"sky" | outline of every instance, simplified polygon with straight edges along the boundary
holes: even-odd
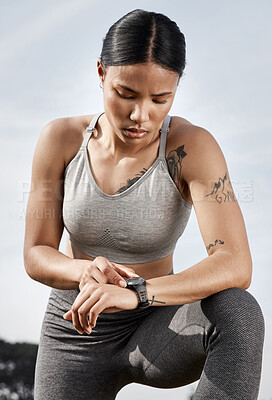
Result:
[[[27,341],[38,343],[41,325],[50,289],[30,279],[24,270],[23,253],[25,214],[30,186],[32,158],[40,132],[49,121],[60,117],[91,114],[103,110],[102,94],[96,70],[96,62],[100,54],[102,41],[109,27],[124,14],[136,8],[164,13],[176,22],[186,37],[187,49],[187,65],[173,104],[170,114],[181,116],[211,132],[218,142],[226,158],[231,180],[245,220],[253,261],[253,279],[249,291],[255,296],[262,308],[266,323],[266,333],[262,377],[259,400],[272,400],[271,375],[272,346],[271,235],[272,218],[271,205],[271,154],[272,148],[271,129],[272,123],[271,104],[272,82],[272,30],[271,25],[272,3],[268,0],[204,0],[179,0],[167,1],[156,0],[109,1],[86,0],[10,1],[0,0],[0,120],[1,200],[0,215],[1,220],[0,303],[1,310],[0,337],[10,341]],[[174,256],[174,269],[177,273],[206,257],[206,251],[198,227],[194,211],[185,232],[178,242]],[[116,399],[123,400],[129,396],[133,400],[139,396],[163,399],[166,394],[164,390],[133,384],[122,389]],[[183,399],[196,387],[195,383],[189,387],[167,390],[168,399]],[[63,252],[66,232],[59,248]]]

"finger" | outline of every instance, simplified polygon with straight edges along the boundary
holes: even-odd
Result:
[[[89,311],[89,326],[93,329],[96,325],[98,315],[104,311],[107,307],[104,300],[101,297],[92,307]]]
[[[83,326],[81,324],[78,312],[78,310],[83,303],[87,300],[89,296],[88,291],[83,289],[84,290],[80,292],[73,304],[71,309],[72,313],[72,318],[73,324],[76,330],[81,334],[85,333],[84,332]]]
[[[128,275],[134,275],[138,276],[138,274],[136,274],[134,269],[132,268],[130,268],[121,264],[117,263],[111,262],[113,268],[116,269],[122,273]]]
[[[109,279],[108,276],[106,276],[97,266],[93,271],[93,276],[97,283],[105,284],[109,283]]]
[[[81,306],[78,311],[79,320],[84,331],[90,334],[92,332],[92,328],[95,327],[98,315],[105,307],[105,300],[101,299],[101,298],[98,292],[96,296],[95,295],[87,299]],[[99,302],[99,306],[95,305]]]
[[[78,332],[78,333],[83,334],[84,332],[84,330],[80,323],[78,313],[77,311],[72,310],[72,318],[73,324],[75,328]]]
[[[121,265],[116,263],[111,263],[113,264],[113,268],[120,274],[128,278],[133,277],[138,277],[139,275],[135,273],[135,271],[131,268],[125,267]]]
[[[90,309],[93,305],[94,303],[94,299],[92,298],[88,298],[90,299],[86,300],[79,309],[78,311],[79,321],[84,331],[90,334],[92,330],[89,324],[88,314],[89,314]]]
[[[68,320],[72,320],[72,310],[70,310],[64,314],[63,317],[64,319]]]
[[[82,289],[78,294],[71,308],[71,309],[76,308],[78,309],[82,304],[84,302],[85,302],[90,295],[95,289],[96,285],[97,287],[97,282],[95,285],[89,284],[91,283],[86,283],[82,288]]]
[[[111,263],[106,259],[101,259],[97,260],[97,265],[101,272],[109,279],[109,283],[111,283],[122,287],[126,287],[126,283],[124,278],[117,272],[115,270],[111,265]]]
[[[81,279],[79,286],[79,290],[82,291],[86,284],[91,283],[96,283],[94,284],[100,283],[97,280],[92,277],[87,278],[89,279]]]

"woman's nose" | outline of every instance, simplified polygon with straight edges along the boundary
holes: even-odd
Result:
[[[143,103],[141,104],[135,104],[134,108],[131,113],[130,115],[130,119],[140,125],[149,120],[149,114],[147,106]]]

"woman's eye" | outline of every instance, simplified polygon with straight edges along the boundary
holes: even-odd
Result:
[[[166,104],[167,102],[167,100],[161,101],[155,100],[154,98],[153,102],[157,104]]]
[[[124,99],[133,99],[133,97],[131,96],[125,96],[123,95],[117,91],[118,96]]]

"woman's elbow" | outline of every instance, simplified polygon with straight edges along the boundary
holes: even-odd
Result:
[[[24,261],[24,264],[25,270],[27,274],[31,279],[36,280],[35,277],[35,272],[33,266],[33,262],[31,262],[30,250],[27,251],[25,248],[23,257]]]
[[[24,259],[24,264],[25,270],[27,274],[30,278],[34,279],[33,274],[33,269],[31,268],[31,264]]]
[[[249,288],[251,284],[252,278],[252,261],[251,257],[247,257],[247,259],[244,258],[240,264],[239,267],[238,280],[239,284],[237,286],[245,290]]]

